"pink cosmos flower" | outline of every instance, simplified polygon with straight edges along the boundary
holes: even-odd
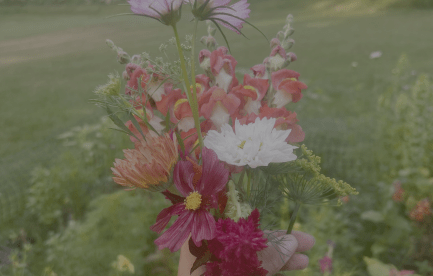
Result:
[[[235,75],[235,69],[237,62],[231,55],[227,55],[228,49],[225,47],[220,47],[211,53],[210,60],[210,68],[211,72],[215,78],[215,85],[223,89],[227,92],[231,90],[234,86],[238,85],[238,81]]]
[[[190,234],[193,241],[196,246],[201,246],[201,241],[215,239],[216,231],[216,223],[214,218],[209,211],[212,208],[218,209],[217,196],[219,192],[223,191],[228,180],[229,172],[219,160],[214,151],[203,147],[202,157],[204,165],[200,166],[191,159],[187,157],[188,161],[180,161],[175,165],[173,176],[175,185],[182,196],[177,196],[166,191],[167,195],[171,197],[173,205],[162,210],[158,216],[155,224],[150,229],[159,233],[166,227],[172,216],[179,216],[171,227],[160,236],[155,242],[159,249],[168,248],[173,252],[179,250]]]
[[[129,0],[128,2],[131,6],[132,12],[136,14],[141,15],[155,19],[166,25],[170,25],[174,24],[178,22],[180,18],[180,9],[184,1],[185,0]]]
[[[241,0],[230,6],[228,6],[231,0],[189,0],[193,7],[192,11],[195,17],[199,20],[210,20],[219,23],[229,29],[239,34],[244,22],[246,18],[249,18],[250,9],[248,9],[249,5],[246,0]]]
[[[264,236],[263,232],[259,229],[259,212],[256,208],[247,219],[241,218],[237,223],[230,218],[217,220],[216,229],[216,234],[215,239],[209,241],[208,246],[210,252],[218,258],[218,261],[207,264],[205,276],[228,275],[233,276],[256,275],[265,276],[268,272],[261,267],[261,262],[258,258],[257,253],[267,247],[267,240]]]

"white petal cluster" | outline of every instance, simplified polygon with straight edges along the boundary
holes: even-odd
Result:
[[[211,129],[204,140],[205,147],[214,150],[220,160],[232,165],[240,166],[249,165],[252,169],[261,166],[267,166],[271,163],[278,163],[296,160],[297,156],[292,151],[298,147],[290,145],[285,140],[289,135],[291,130],[276,130],[274,127],[276,119],[256,118],[255,122],[245,125],[241,125],[237,119],[235,125],[236,134],[230,124],[224,124],[221,128],[221,133]]]

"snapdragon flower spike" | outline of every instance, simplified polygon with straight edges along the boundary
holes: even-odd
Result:
[[[210,60],[210,66],[211,72],[215,79],[215,85],[223,89],[226,93],[231,90],[234,86],[238,85],[238,81],[235,75],[235,69],[237,62],[231,55],[227,55],[228,51],[226,47],[220,47],[211,53]]]
[[[301,90],[308,88],[304,83],[298,81],[300,74],[294,71],[286,69],[283,69],[272,73],[272,84],[276,92],[272,100],[272,104],[276,105],[277,109],[278,108],[282,107],[291,102],[297,103],[302,97]]]
[[[174,112],[174,117],[177,121],[177,126],[180,131],[186,132],[195,127],[194,122],[193,114],[189,103],[187,99],[186,98],[182,98],[178,100],[175,102],[173,110]]]
[[[268,90],[269,86],[269,80],[253,78],[250,75],[246,74],[244,76],[243,85],[236,86],[231,92],[236,95],[241,101],[241,105],[243,110],[239,113],[244,114],[250,114],[252,113],[259,114],[259,110],[261,106],[261,102]]]
[[[286,142],[293,143],[301,142],[305,139],[305,134],[300,126],[296,124],[298,120],[295,112],[291,112],[285,109],[284,107],[280,108],[270,108],[265,102],[260,109],[259,114],[251,113],[247,116],[234,118],[238,119],[241,124],[247,124],[252,123],[258,118],[262,119],[265,118],[274,118],[276,119],[274,127],[277,130],[291,130],[290,135],[286,138]]]
[[[257,64],[250,68],[250,70],[252,70],[254,78],[267,79],[268,79],[268,74],[266,70],[266,66],[262,63],[263,64]]]
[[[146,84],[148,81],[150,77],[147,73],[146,70],[141,68],[137,65],[139,67],[133,66],[127,66],[127,69],[128,75],[130,71],[130,76],[126,86],[125,89],[125,93],[126,95],[130,95],[134,94],[138,91],[146,91]]]
[[[242,29],[244,23],[246,18],[249,18],[250,9],[248,9],[249,5],[246,0],[241,0],[234,4],[230,6],[228,6],[231,0],[188,0],[192,5],[192,12],[197,19],[201,21],[208,20],[212,21],[216,24],[219,23],[225,27],[239,34],[241,33],[240,29]]]
[[[224,90],[218,87],[214,86],[207,91],[201,98],[201,103],[200,112],[206,119],[210,119],[213,123],[217,130],[220,130],[221,126],[228,123],[230,117],[238,108],[240,104],[240,100],[236,96],[231,94],[227,94]]]
[[[173,174],[174,183],[181,196],[174,197],[173,205],[162,210],[158,216],[155,224],[150,229],[159,233],[166,227],[172,216],[179,216],[171,227],[162,234],[155,242],[159,249],[168,248],[173,252],[178,251],[191,233],[192,242],[197,246],[201,246],[203,240],[212,240],[216,234],[216,222],[209,210],[213,208],[218,209],[217,194],[224,190],[228,180],[229,172],[219,160],[214,151],[203,147],[202,155],[203,165],[199,166],[196,162],[189,158],[188,161],[181,160],[176,164]]]
[[[166,25],[174,25],[180,20],[181,16],[181,7],[184,1],[185,0],[129,0],[128,2],[131,6],[131,11],[135,14],[155,19]]]
[[[291,112],[284,108],[285,107],[279,108],[270,108],[267,104],[263,104],[263,105],[260,109],[260,114],[259,112],[261,118],[265,117],[270,118],[276,118],[275,129],[280,130],[286,130],[290,129],[291,130],[290,134],[286,140],[286,142],[291,143],[295,143],[302,142],[305,138],[305,134],[302,129],[297,123],[298,121],[296,112]]]
[[[282,47],[278,45],[279,46],[274,47],[268,59],[267,60],[268,65],[271,71],[276,71],[281,69],[286,65],[287,57],[286,51]]]

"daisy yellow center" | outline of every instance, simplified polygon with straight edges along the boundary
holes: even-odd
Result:
[[[243,141],[242,141],[240,145],[237,146],[242,149],[243,149],[244,146],[246,142],[246,140],[245,140]]]
[[[185,202],[185,209],[192,210],[196,210],[200,207],[202,200],[202,196],[197,192],[192,192],[186,197]]]

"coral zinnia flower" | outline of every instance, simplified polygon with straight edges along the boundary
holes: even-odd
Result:
[[[164,184],[168,183],[171,172],[178,159],[178,153],[176,136],[173,136],[173,140],[167,133],[163,136],[158,136],[150,132],[146,137],[146,141],[140,140],[135,143],[135,149],[128,149],[124,150],[125,160],[116,159],[114,163],[114,168],[111,168],[114,174],[113,180],[118,184],[125,186],[136,188],[140,188],[152,190],[157,190],[165,187]]]
[[[203,148],[202,156],[203,164],[201,167],[189,158],[188,161],[179,161],[176,165],[174,171],[174,182],[176,187],[182,196],[177,196],[166,191],[167,196],[171,199],[174,205],[162,210],[158,216],[155,224],[150,229],[159,233],[166,227],[172,216],[178,215],[178,217],[171,227],[160,236],[155,242],[160,250],[164,248],[168,248],[173,252],[179,250],[188,237],[190,233],[193,241],[197,246],[201,246],[201,240],[210,240],[215,237],[216,229],[216,223],[214,217],[209,213],[209,209],[214,208],[218,208],[217,197],[218,193],[224,189],[228,180],[229,172],[218,159],[216,153],[209,149]]]
[[[170,25],[174,24],[178,22],[180,18],[180,9],[184,1],[185,0],[129,0],[128,2],[131,6],[132,12],[136,14],[141,15],[155,19],[166,25]]]

